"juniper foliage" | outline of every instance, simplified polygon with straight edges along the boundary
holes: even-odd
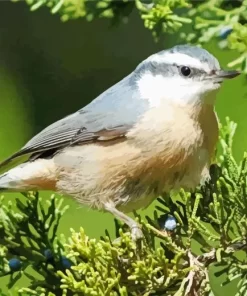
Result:
[[[116,241],[107,233],[99,240],[89,238],[82,228],[78,231],[72,230],[69,238],[56,234],[59,222],[67,208],[62,205],[62,199],[53,195],[44,208],[44,202],[38,193],[30,192],[25,197],[25,201],[17,199],[16,204],[12,202],[5,203],[2,196],[0,203],[0,277],[9,276],[8,289],[14,288],[17,280],[25,275],[30,281],[29,286],[18,288],[18,295],[38,295],[42,296],[67,295],[131,295],[173,295],[177,296],[192,295],[214,295],[209,277],[209,269],[213,266],[221,266],[221,272],[227,273],[226,284],[234,280],[238,280],[238,290],[236,296],[246,296],[247,278],[246,247],[247,215],[246,201],[247,197],[247,153],[238,164],[233,156],[232,149],[236,124],[227,119],[226,124],[221,127],[220,145],[222,152],[217,156],[217,160],[211,167],[211,181],[193,192],[186,192],[182,190],[178,193],[172,192],[159,197],[156,209],[152,217],[142,217],[135,213],[136,219],[141,223],[145,239],[137,245],[131,241],[128,228],[116,221],[116,236],[120,238]],[[122,21],[127,22],[131,13],[136,10],[142,19],[145,27],[152,32],[156,41],[166,34],[177,33],[183,41],[190,43],[203,44],[215,39],[220,47],[235,49],[239,52],[238,58],[230,62],[228,66],[238,68],[247,73],[247,1],[213,0],[204,1],[172,0],[120,0],[116,1],[110,0],[91,1],[81,0],[25,0],[32,11],[48,6],[52,14],[59,14],[62,21],[84,18],[88,21],[92,21],[96,18],[110,18],[114,24]]]
[[[111,296],[164,295],[184,296],[189,295],[213,295],[212,286],[209,279],[209,268],[213,265],[219,265],[228,276],[226,283],[238,278],[238,289],[237,296],[246,295],[247,275],[246,261],[247,213],[247,153],[238,164],[232,154],[233,138],[237,125],[227,118],[226,125],[221,127],[220,141],[222,152],[211,167],[211,180],[206,184],[198,188],[193,192],[180,191],[162,195],[158,199],[158,204],[152,217],[142,217],[135,212],[136,218],[141,224],[145,239],[137,244],[132,241],[127,227],[116,221],[116,235],[119,239],[111,238],[107,232],[101,239],[97,240],[88,237],[82,227],[79,231],[71,230],[71,237],[67,238],[57,235],[57,229],[61,218],[67,208],[62,206],[62,198],[53,196],[46,202],[48,207],[44,208],[42,199],[38,193],[28,193],[24,202],[16,199],[16,208],[12,202],[4,205],[2,197],[0,208],[0,277],[11,275],[8,288],[14,287],[15,281],[25,274],[30,280],[30,285],[17,290],[19,295],[61,296],[74,295],[107,295]],[[171,230],[167,223],[168,216],[176,222],[176,227]]]
[[[137,10],[144,23],[144,26],[151,31],[156,41],[167,33],[178,33],[180,38],[179,42],[195,43],[203,45],[213,39],[217,41],[218,45],[222,48],[228,48],[237,50],[239,54],[237,59],[230,62],[228,66],[238,68],[247,74],[247,0],[167,0],[74,0],[25,0],[32,12],[42,7],[48,7],[52,14],[59,14],[62,21],[66,21],[81,18],[91,21],[97,18],[106,18],[111,19],[114,24],[122,21],[126,23],[131,12]],[[12,0],[16,2],[21,0]]]

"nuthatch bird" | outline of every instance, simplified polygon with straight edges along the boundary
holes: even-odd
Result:
[[[132,73],[100,95],[88,105],[76,112],[50,125],[33,138],[19,151],[5,161],[0,165],[12,164],[12,168],[0,176],[0,190],[8,191],[51,190],[74,198],[84,205],[100,210],[108,211],[130,227],[132,239],[142,238],[142,232],[138,224],[124,213],[146,207],[161,193],[180,188],[192,189],[209,179],[209,166],[215,151],[218,134],[218,122],[214,107],[216,93],[225,79],[233,78],[240,74],[239,72],[221,70],[218,60],[206,50],[188,45],[179,45],[152,55],[138,65]]]

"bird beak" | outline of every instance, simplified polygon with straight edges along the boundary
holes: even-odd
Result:
[[[219,78],[223,80],[226,79],[231,79],[236,77],[242,73],[240,71],[232,70],[218,70],[220,71],[216,71],[215,76],[216,74],[216,78]]]

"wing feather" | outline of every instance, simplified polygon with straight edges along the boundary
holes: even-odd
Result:
[[[104,139],[115,139],[124,136],[128,131],[137,121],[139,117],[148,109],[149,101],[144,99],[141,99],[132,73],[121,81],[103,93],[88,105],[82,109],[52,124],[31,139],[23,148],[1,164],[0,167],[12,160],[23,155],[44,151],[56,148],[61,149],[68,145],[81,144],[91,141],[97,141],[100,137]]]

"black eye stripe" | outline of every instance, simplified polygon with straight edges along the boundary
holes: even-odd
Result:
[[[180,75],[180,76],[185,78],[200,79],[206,75],[209,74],[205,71],[191,66],[187,64],[179,64],[175,63],[161,62],[155,60],[151,60],[149,61],[145,61],[140,64],[135,70],[136,75],[143,75],[143,73],[147,72],[151,72],[153,76],[154,75],[161,75],[165,77],[171,77],[175,75]],[[190,68],[191,72],[189,76],[185,76],[181,73],[181,69],[182,67],[186,67]]]
[[[181,69],[184,67],[188,67],[191,71],[191,72],[190,76],[194,76],[195,74],[198,75],[202,75],[207,74],[207,72],[201,69],[196,68],[184,65],[180,66],[182,65],[173,64],[173,66],[177,67],[180,71],[181,74]]]

